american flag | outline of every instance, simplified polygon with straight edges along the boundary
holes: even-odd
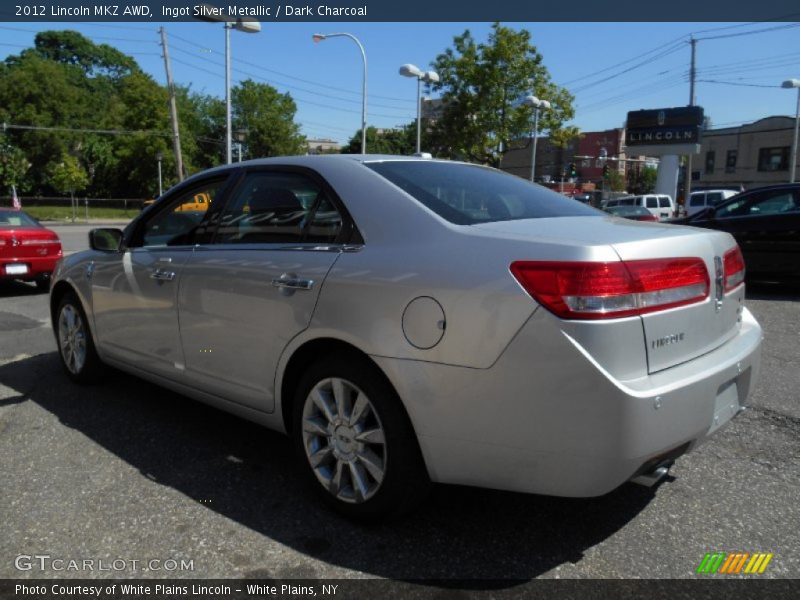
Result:
[[[12,207],[17,210],[21,210],[21,203],[19,198],[17,194],[15,186],[12,185]]]

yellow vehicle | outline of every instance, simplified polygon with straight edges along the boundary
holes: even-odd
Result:
[[[201,192],[194,195],[191,201],[185,202],[176,208],[175,212],[189,211],[198,212],[205,212],[209,207],[211,199],[207,192]],[[156,199],[151,199],[143,201],[142,209],[155,203]]]

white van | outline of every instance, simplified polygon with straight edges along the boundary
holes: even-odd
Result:
[[[736,191],[721,189],[715,190],[706,190],[691,192],[688,203],[686,207],[688,217],[709,207],[715,206],[738,193]]]
[[[660,220],[672,218],[675,214],[675,204],[673,200],[669,195],[661,194],[645,194],[647,195],[631,196],[609,200],[605,205],[606,207],[621,206],[638,206],[646,208],[652,214]]]

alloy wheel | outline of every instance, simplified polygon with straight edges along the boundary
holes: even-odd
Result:
[[[336,498],[347,503],[364,503],[376,494],[385,478],[387,461],[387,447],[384,429],[376,410],[365,393],[352,383],[342,378],[333,377],[321,380],[312,388],[304,403],[302,425],[303,444],[306,456],[319,482]]]

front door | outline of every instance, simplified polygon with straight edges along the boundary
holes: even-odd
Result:
[[[185,363],[180,342],[177,308],[178,291],[183,269],[192,253],[198,237],[207,226],[210,204],[202,206],[202,210],[188,211],[183,205],[201,191],[211,198],[222,188],[225,177],[209,180],[163,199],[138,223],[122,252],[100,256],[86,273],[91,280],[95,327],[101,351],[146,371],[179,380]]]

